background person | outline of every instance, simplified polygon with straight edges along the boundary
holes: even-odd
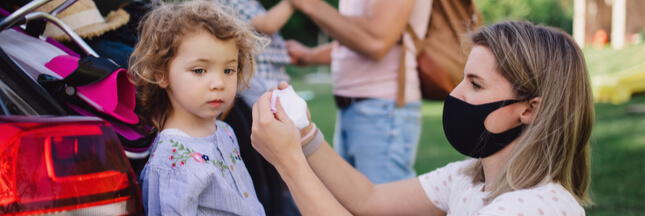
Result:
[[[334,147],[341,156],[373,182],[380,183],[410,178],[417,176],[413,168],[420,134],[421,120],[421,96],[417,72],[416,49],[410,37],[406,34],[403,38],[405,42],[405,48],[400,42],[407,24],[411,26],[420,38],[423,38],[428,26],[431,1],[409,0],[396,1],[382,0],[339,0],[339,11],[320,0],[290,0],[293,6],[311,18],[319,27],[333,38],[337,42],[321,45],[311,50],[294,41],[289,41],[287,45],[294,60],[298,65],[323,64],[331,64],[334,93],[338,111],[334,136]],[[398,90],[398,73],[402,52],[401,48],[406,50],[404,92],[404,105],[399,107],[396,103]]]

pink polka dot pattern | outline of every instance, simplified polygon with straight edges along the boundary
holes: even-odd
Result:
[[[544,216],[548,215],[561,216],[584,216],[584,210],[576,200],[574,196],[560,184],[552,182],[529,188],[519,189],[502,194],[487,202],[483,200],[489,195],[489,192],[483,190],[485,182],[472,184],[472,177],[459,171],[459,169],[473,163],[467,163],[468,161],[452,163],[443,168],[439,168],[442,173],[433,172],[426,174],[419,178],[423,188],[432,203],[450,215],[491,215]]]

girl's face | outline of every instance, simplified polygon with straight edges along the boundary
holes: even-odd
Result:
[[[221,40],[205,31],[201,30],[184,35],[179,46],[175,57],[169,62],[167,78],[160,83],[160,87],[165,88],[171,102],[173,110],[168,118],[195,123],[208,123],[213,120],[229,106],[234,100],[237,86],[238,50],[235,39]]]
[[[497,70],[496,60],[493,53],[486,46],[476,45],[471,51],[464,70],[464,78],[460,84],[451,92],[452,96],[471,104],[476,105],[511,99],[518,99],[513,93],[512,86],[510,82],[500,74]],[[500,133],[521,124],[519,116],[523,111],[522,101],[498,109],[490,114],[486,119],[484,123],[487,130],[494,133]]]

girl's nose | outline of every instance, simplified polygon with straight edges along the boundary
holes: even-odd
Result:
[[[224,80],[222,76],[223,75],[216,74],[218,75],[215,75],[210,78],[209,89],[214,90],[221,90],[224,86]]]

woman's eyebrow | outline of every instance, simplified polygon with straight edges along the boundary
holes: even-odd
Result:
[[[468,73],[467,72],[466,77],[473,79],[475,79],[484,80],[479,76],[474,74]]]

